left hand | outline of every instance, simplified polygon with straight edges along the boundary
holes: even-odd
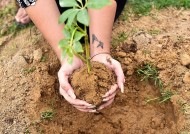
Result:
[[[95,56],[92,59],[92,61],[96,61],[102,63],[115,72],[115,73],[117,77],[117,84],[113,85],[111,88],[103,97],[104,98],[103,101],[107,103],[102,104],[97,110],[100,110],[110,105],[114,100],[118,87],[119,87],[122,93],[124,93],[124,82],[125,82],[123,70],[122,71],[121,64],[119,62],[111,57],[110,54],[99,54]]]

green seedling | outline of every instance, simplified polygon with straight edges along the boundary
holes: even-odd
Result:
[[[146,98],[145,102],[148,103],[154,102],[155,101],[159,101],[157,102],[162,103],[166,102],[171,99],[172,95],[173,95],[175,94],[168,90],[164,91],[163,92],[162,90],[161,95],[160,97],[150,98],[152,97]]]
[[[46,56],[42,56],[40,60],[40,62],[44,62],[48,59],[47,58]]]
[[[183,106],[182,104],[182,110],[184,113],[185,114],[190,114],[190,104],[189,106],[186,102]]]
[[[36,69],[36,67],[32,66],[34,67],[24,69],[23,72],[27,74],[30,73],[34,72]]]
[[[118,40],[122,42],[128,38],[129,34],[125,34],[127,33],[123,31],[121,32],[119,32],[118,35]]]
[[[47,120],[52,120],[55,114],[56,113],[52,110],[48,110],[41,113],[41,118]]]
[[[171,97],[175,94],[169,90],[166,90],[161,92],[161,96],[159,100],[160,104],[161,103],[165,102],[171,99]]]
[[[137,70],[137,73],[142,76],[141,81],[145,81],[146,79],[146,81],[151,80],[153,80],[155,85],[156,86],[157,86],[162,89],[163,87],[163,86],[162,82],[158,76],[158,72],[156,68],[149,64],[145,64],[142,68]]]
[[[31,131],[30,133],[29,128],[26,128],[25,132],[23,133],[26,134],[31,134]]]
[[[102,8],[107,5],[111,4],[110,0],[85,0],[85,3],[83,3],[83,0],[60,0],[59,3],[61,7],[68,8],[60,17],[59,19],[59,23],[64,23],[65,25],[63,32],[65,39],[63,39],[59,42],[59,46],[62,50],[62,59],[67,58],[68,63],[72,63],[74,55],[80,58],[83,62],[87,64],[88,69],[88,73],[89,73],[91,69],[90,58],[90,49],[88,37],[88,33],[87,29],[89,25],[89,20],[90,20],[89,16],[88,11],[89,8],[94,9],[98,9]],[[81,39],[85,40],[84,41],[84,45],[81,44]],[[84,26],[78,26],[82,24]]]
[[[158,88],[159,88],[160,94],[161,92],[161,97],[152,98],[148,98],[146,99],[146,103],[148,103],[152,101],[156,101],[156,100],[160,102],[161,103],[165,102],[169,100],[170,100],[171,96],[174,95],[170,90],[168,90],[164,89],[163,84],[163,83],[159,77],[158,76],[158,72],[157,68],[154,67],[150,64],[146,64],[142,66],[143,67],[137,70],[137,74],[141,76],[141,81],[149,81],[149,80],[153,81],[155,86]]]
[[[125,43],[123,42],[126,41],[130,35],[134,34],[136,31],[136,29],[132,29],[131,31],[127,33],[123,31],[118,32],[117,35],[119,36],[113,37],[112,42],[113,47],[115,44]]]

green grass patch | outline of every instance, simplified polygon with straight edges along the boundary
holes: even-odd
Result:
[[[157,68],[148,63],[141,66],[141,67],[137,69],[137,74],[141,77],[141,81],[153,81],[155,86],[158,88],[161,95],[160,97],[152,98],[148,98],[146,99],[146,103],[148,103],[154,101],[159,101],[159,103],[162,103],[167,101],[170,100],[171,96],[175,94],[174,93],[167,89],[164,89],[163,84],[163,83],[159,77],[158,76],[159,74]]]
[[[55,114],[56,113],[52,110],[47,110],[41,113],[41,119],[50,120],[52,120]]]
[[[132,10],[135,14],[142,15],[149,15],[149,14],[153,7],[155,7],[157,9],[161,9],[166,8],[172,6],[170,7],[182,8],[182,7],[186,9],[190,8],[190,0],[129,0],[128,5],[129,3],[128,7],[132,8]]]

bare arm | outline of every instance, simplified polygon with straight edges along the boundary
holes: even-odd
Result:
[[[55,0],[38,0],[35,6],[31,6],[27,8],[26,9],[27,12],[31,19],[42,33],[43,35],[47,40],[50,44],[62,64],[62,65],[58,73],[59,80],[60,84],[60,88],[59,90],[61,95],[63,95],[66,100],[79,110],[87,112],[96,112],[92,109],[92,105],[84,101],[76,99],[76,97],[72,88],[68,80],[69,76],[71,75],[73,71],[81,67],[82,63],[79,59],[75,57],[72,64],[68,64],[66,60],[61,60],[61,51],[58,46],[59,41],[64,38],[63,33],[62,35],[62,30],[64,27],[64,25],[60,25],[59,26],[58,21],[60,14],[56,3]]]
[[[117,4],[115,1],[116,0],[109,0],[113,3],[112,4],[103,8],[99,10],[97,10],[89,9],[90,19],[90,40],[91,56],[93,61],[97,61],[103,63],[108,67],[114,71],[117,76],[117,84],[113,85],[111,89],[105,94],[104,99],[103,101],[107,101],[106,103],[99,107],[99,110],[104,108],[112,103],[116,94],[116,91],[118,87],[121,89],[121,92],[124,92],[124,76],[123,71],[119,62],[111,58],[110,54],[110,45],[112,30],[115,16]]]
[[[64,37],[62,33],[62,28],[63,30],[64,25],[60,25],[59,26],[58,21],[60,14],[60,13],[56,4],[55,0],[38,0],[35,6],[29,6],[26,10],[31,19],[42,33],[43,35],[47,40],[48,41],[55,52],[60,61],[61,61],[61,51],[58,47],[58,44],[60,40]]]
[[[90,40],[91,56],[93,56],[99,53],[106,52],[106,53],[110,53],[110,45],[112,30],[115,16],[117,4],[116,4],[115,0],[111,0],[112,4],[103,8],[98,10],[90,9],[89,8],[90,22]]]

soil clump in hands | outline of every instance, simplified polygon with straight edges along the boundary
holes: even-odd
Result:
[[[71,84],[78,99],[84,100],[91,104],[92,104],[98,107],[98,106],[102,104],[103,96],[112,88],[110,87],[116,83],[115,76],[115,74],[108,68],[103,64],[98,62],[91,62],[92,68],[89,75],[87,70],[87,66],[85,66],[75,71],[71,77]]]

